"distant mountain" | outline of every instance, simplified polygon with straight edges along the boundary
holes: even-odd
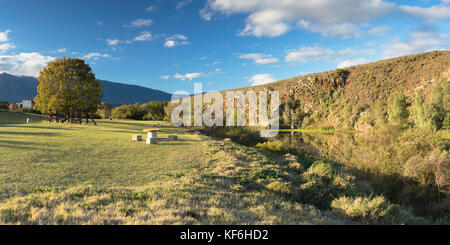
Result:
[[[168,101],[172,98],[169,93],[140,86],[118,83],[102,80],[99,81],[104,87],[102,101],[115,105],[142,103],[146,103],[150,101]],[[0,101],[17,102],[21,101],[23,99],[33,99],[37,94],[37,90],[38,82],[37,78],[22,76],[14,76],[3,72],[0,76]]]

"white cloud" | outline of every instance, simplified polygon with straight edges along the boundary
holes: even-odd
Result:
[[[170,77],[170,75],[162,75],[160,78],[164,80],[168,80]]]
[[[251,59],[257,64],[267,64],[279,62],[279,58],[275,58],[270,55],[263,54],[257,53],[251,53],[249,54],[243,54],[239,55],[239,58],[244,59]]]
[[[249,81],[250,82],[252,83],[252,86],[261,85],[269,83],[276,81],[275,80],[272,75],[268,74],[256,74],[251,77]]]
[[[212,66],[213,66],[221,64],[222,64],[224,63],[220,61],[216,61],[212,63],[205,64],[205,66],[209,66],[207,67]]]
[[[345,38],[357,37],[361,36],[362,31],[361,31],[357,25],[350,23],[338,23],[334,24],[320,23],[311,24],[310,22],[304,20],[300,20],[299,25],[300,27],[313,33],[320,33],[323,37],[338,36]]]
[[[182,0],[178,1],[178,2],[176,6],[176,9],[180,9],[185,7],[191,3],[193,1],[191,0]]]
[[[348,58],[353,57],[361,58],[362,55],[373,54],[375,50],[369,49],[356,49],[348,48],[337,50],[331,50],[331,49],[314,46],[303,46],[297,50],[293,50],[288,53],[285,58],[285,62],[297,62],[302,63],[315,62],[325,60],[334,60],[343,58],[344,56]]]
[[[420,52],[425,52],[435,50],[443,50],[450,49],[450,38],[448,35],[432,33],[433,32],[416,32],[402,42],[391,42],[384,45],[383,57],[388,58],[417,53]]]
[[[5,32],[0,32],[0,42],[4,42],[9,41],[8,34],[12,31],[8,29],[9,30],[3,31]]]
[[[291,52],[286,55],[285,60],[287,62],[297,62],[304,63],[322,60],[330,58],[334,53],[332,50],[318,47],[301,47],[300,49]]]
[[[427,19],[436,20],[450,20],[450,7],[441,5],[435,5],[427,8],[415,6],[403,5],[398,7],[400,8],[399,9],[404,12],[413,16],[422,17]]]
[[[12,49],[16,47],[12,44],[8,43],[2,43],[4,44],[0,44],[0,53],[3,53],[10,49]]]
[[[67,48],[61,48],[57,50],[57,53],[66,53],[67,52]]]
[[[175,35],[168,36],[166,39],[165,44],[164,42],[164,47],[170,48],[181,45],[187,45],[191,43],[187,41],[188,39],[185,35],[177,34],[173,34]]]
[[[213,71],[208,72],[209,76],[210,75],[222,74],[223,73],[221,69],[219,68],[218,68]]]
[[[119,40],[117,39],[107,39],[106,41],[109,46],[117,46],[119,42]]]
[[[103,24],[103,22],[102,21],[98,21],[94,23],[97,25],[100,26],[104,25]]]
[[[133,41],[150,41],[152,40],[152,36],[150,32],[146,31],[142,31],[140,35],[134,38]]]
[[[210,11],[209,12],[207,8],[204,8],[200,10],[199,13],[202,18],[208,21],[210,21],[212,18],[212,13]]]
[[[183,81],[187,80],[185,79],[191,80],[195,78],[197,78],[205,76],[205,74],[201,73],[188,73],[183,75],[178,73],[177,72],[174,76],[174,77]]]
[[[150,12],[155,10],[156,8],[154,6],[150,6],[146,8],[145,11]]]
[[[32,76],[37,77],[41,69],[46,66],[46,64],[54,60],[56,58],[48,56],[44,56],[37,52],[30,53],[21,53],[17,55],[0,55],[0,73],[5,72],[14,75],[19,75]]]
[[[346,60],[345,60],[339,63],[337,66],[338,69],[344,68],[361,64],[363,64],[367,63],[367,60],[364,58],[356,58],[358,59]]]
[[[141,18],[136,20],[135,20],[130,23],[132,24],[127,25],[127,24],[123,26],[126,27],[144,27],[149,26],[151,25],[153,21],[150,19],[145,19]]]
[[[164,44],[164,47],[166,47],[170,48],[175,46],[175,41],[171,40],[167,40]]]
[[[227,15],[236,14],[247,14],[246,23],[245,27],[241,33],[242,35],[265,36],[273,37],[282,35],[294,27],[300,27],[315,33],[320,33],[325,36],[333,36],[350,37],[359,32],[359,27],[376,18],[386,15],[395,9],[395,4],[379,0],[369,0],[365,1],[355,0],[337,0],[303,1],[287,0],[281,1],[259,0],[210,0],[200,12],[200,14],[205,20],[210,20],[214,14],[219,13]]]
[[[111,58],[111,56],[110,55],[105,53],[106,54],[103,54],[95,52],[90,52],[92,53],[88,53],[88,54],[83,56],[82,58],[88,60],[90,59],[97,60],[100,58]]]
[[[181,40],[185,40],[189,39],[184,35],[180,34],[175,34],[166,38],[169,39],[173,39],[171,40],[176,39]]]
[[[390,30],[390,27],[388,26],[378,26],[373,28],[372,28],[368,30],[368,33],[374,35],[383,35]]]

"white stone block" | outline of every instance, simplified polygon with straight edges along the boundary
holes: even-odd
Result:
[[[156,138],[147,138],[146,140],[146,144],[158,144],[158,139]]]
[[[157,138],[157,132],[155,131],[151,132],[148,132],[147,137],[148,138]]]
[[[133,135],[132,137],[132,141],[142,141],[142,135]]]

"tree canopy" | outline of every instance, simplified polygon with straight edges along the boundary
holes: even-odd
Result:
[[[103,94],[102,90],[102,86],[96,78],[89,65],[85,64],[84,60],[77,58],[66,58],[64,57],[51,62],[40,72],[39,79],[39,84],[37,88],[38,94],[34,100],[36,108],[44,114],[64,114],[71,121],[72,118],[76,117],[83,118],[81,117],[89,118],[91,114],[95,113],[100,105]]]
[[[408,122],[407,120],[409,115],[408,109],[407,108],[407,104],[406,97],[402,89],[397,94],[393,94],[389,99],[388,104],[388,115],[389,123],[390,123],[394,125],[404,126],[402,127],[407,126]]]

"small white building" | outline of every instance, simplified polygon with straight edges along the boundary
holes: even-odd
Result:
[[[33,101],[31,100],[22,100],[22,102],[20,102],[16,103],[18,108],[19,109],[23,108],[32,109],[33,105]]]

